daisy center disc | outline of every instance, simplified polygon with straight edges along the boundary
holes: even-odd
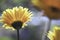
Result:
[[[13,27],[13,28],[18,29],[22,28],[23,22],[19,21],[16,21],[11,24]]]

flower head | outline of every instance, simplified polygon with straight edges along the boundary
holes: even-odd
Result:
[[[43,14],[46,16],[50,19],[60,19],[60,1],[58,0],[31,0],[32,4],[39,10],[39,9],[42,10],[40,9],[44,10],[45,13]]]
[[[49,31],[48,35],[47,35],[50,40],[60,40],[60,27],[56,27],[58,26],[54,27],[53,32]]]
[[[25,25],[26,27],[26,22],[30,21],[30,17],[32,16],[31,12],[26,8],[24,8],[20,6],[21,7],[15,7],[12,9],[7,9],[4,11],[3,12],[2,17],[1,15],[1,20],[4,24],[3,27],[5,27],[7,29],[14,29],[12,30],[16,29],[19,29],[24,27]]]

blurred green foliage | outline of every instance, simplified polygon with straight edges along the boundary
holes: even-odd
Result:
[[[8,8],[12,8],[16,6],[20,6],[27,7],[29,3],[29,0],[0,0],[0,13],[4,10]]]
[[[11,38],[7,37],[0,37],[0,40],[13,40]]]
[[[0,0],[0,3],[4,1],[6,0]]]

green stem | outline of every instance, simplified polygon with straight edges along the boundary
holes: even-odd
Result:
[[[17,40],[19,40],[19,29],[17,29]]]

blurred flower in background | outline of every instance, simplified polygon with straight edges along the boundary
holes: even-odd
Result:
[[[50,40],[60,40],[60,27],[56,26],[55,26],[52,31],[49,31],[48,35],[47,35]]]

